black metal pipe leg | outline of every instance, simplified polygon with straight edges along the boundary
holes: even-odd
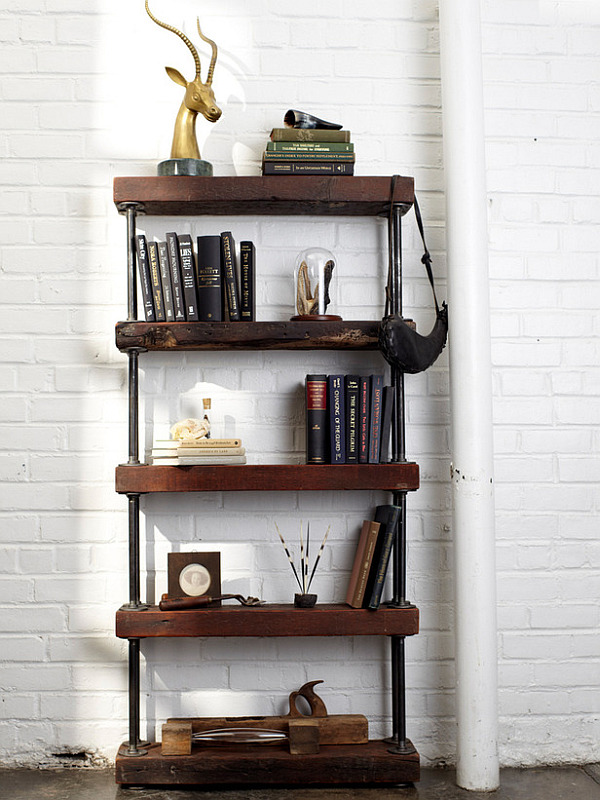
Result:
[[[129,737],[128,746],[126,752],[128,756],[139,756],[147,754],[147,750],[141,747],[140,735],[140,639],[129,639]]]
[[[409,608],[413,606],[406,598],[407,549],[406,518],[407,497],[406,492],[394,492],[394,504],[400,506],[400,515],[394,535],[393,558],[393,597],[389,604],[391,607],[402,608]]]
[[[139,437],[138,433],[139,417],[139,351],[134,349],[128,350],[128,387],[129,409],[129,449],[128,464],[139,464]]]
[[[140,494],[128,494],[129,514],[129,519],[128,523],[129,531],[129,602],[121,607],[124,609],[131,610],[144,610],[148,608],[147,604],[140,601],[140,529],[139,525],[140,519]]]
[[[386,740],[392,745],[389,749],[389,753],[404,755],[416,752],[415,748],[406,736],[406,692],[405,669],[405,636],[391,636],[391,645],[392,687],[392,717],[393,733],[391,739]]]

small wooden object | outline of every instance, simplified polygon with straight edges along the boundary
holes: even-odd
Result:
[[[302,717],[300,718],[290,718],[288,725],[288,732],[290,753],[294,755],[318,754],[320,741],[319,732],[319,720],[309,717]]]
[[[164,756],[191,755],[192,733],[192,727],[191,723],[185,722],[168,722],[162,725],[162,739],[161,754]]]
[[[220,552],[192,552],[190,553],[168,553],[168,594],[170,598],[200,597],[206,595],[218,598],[221,594]],[[211,607],[217,607],[221,605],[221,601],[217,599],[210,603]]]
[[[249,727],[284,731],[289,733],[291,724],[298,721],[302,724],[309,722],[318,731],[317,743],[324,745],[368,744],[368,722],[365,716],[359,714],[329,715],[323,701],[315,692],[313,686],[323,681],[313,681],[303,685],[300,689],[291,693],[289,697],[290,710],[286,716],[177,718],[169,719],[167,724],[186,723],[191,729],[189,733],[190,741],[192,734],[214,729]],[[309,703],[311,714],[307,716],[302,715],[296,706],[296,699],[301,696]],[[310,736],[305,732],[297,732],[295,737]],[[292,737],[290,732],[290,743]]]

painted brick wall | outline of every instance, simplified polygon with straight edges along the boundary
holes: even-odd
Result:
[[[113,638],[114,610],[127,598],[125,501],[113,492],[113,466],[126,457],[126,362],[113,346],[113,322],[125,316],[125,229],[110,200],[114,175],[153,175],[157,160],[167,157],[180,91],[165,75],[163,64],[190,72],[191,60],[182,43],[147,20],[141,2],[118,5],[72,0],[9,0],[1,11],[0,225],[2,402],[0,409],[0,690],[0,759],[4,763],[47,764],[110,760],[127,733],[125,646]],[[498,559],[501,760],[504,765],[598,761],[599,709],[595,680],[599,669],[598,421],[598,252],[599,14],[593,3],[538,0],[482,2],[488,171],[495,410]],[[290,106],[343,122],[352,131],[358,155],[357,174],[414,174],[443,298],[444,294],[444,211],[437,5],[434,1],[377,2],[207,2],[201,24],[221,48],[213,85],[224,115],[215,126],[199,121],[200,148],[218,175],[256,174],[268,133]],[[283,710],[288,692],[306,680],[324,678],[322,694],[331,712],[366,713],[374,736],[388,733],[386,641],[359,639],[225,641],[144,642],[143,717],[151,737],[168,714],[269,713]],[[172,550],[219,549],[226,589],[288,601],[294,586],[275,534],[275,520],[292,539],[302,519],[315,532],[333,526],[315,587],[322,601],[342,598],[360,521],[384,495],[368,494],[245,494],[146,498],[143,560],[149,570],[144,592],[155,601],[166,588],[166,556]],[[408,454],[421,462],[423,486],[409,501],[409,597],[421,607],[422,633],[407,643],[408,731],[428,764],[454,761],[452,585],[446,358],[425,374],[407,378]],[[202,397],[212,396],[214,427],[241,435],[256,462],[293,461],[303,457],[301,384],[306,371],[371,372],[384,365],[376,355],[302,356],[250,353],[225,359],[217,354],[142,357],[144,443],[166,432],[171,421],[200,411]],[[286,319],[291,312],[293,259],[302,248],[319,244],[335,252],[342,281],[339,310],[345,318],[376,318],[381,314],[385,232],[383,222],[247,218],[142,221],[149,235],[172,229],[209,234],[230,227],[237,239],[253,238],[259,254],[259,319]],[[431,322],[431,301],[419,260],[418,235],[411,215],[404,224],[406,309],[424,330]],[[155,2],[152,9],[194,36],[194,9],[187,0]]]

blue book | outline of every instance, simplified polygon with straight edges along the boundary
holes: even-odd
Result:
[[[382,422],[382,407],[383,375],[371,375],[371,382],[370,422],[369,451],[368,463],[379,463],[380,457],[381,426]]]
[[[346,463],[358,463],[359,457],[359,399],[360,377],[357,375],[345,375],[345,400],[346,422]]]
[[[330,417],[330,464],[344,464],[346,460],[345,425],[344,375],[328,375],[328,405]]]
[[[369,455],[370,412],[370,397],[371,389],[369,376],[364,376],[360,378],[359,401],[359,463],[368,463]]]

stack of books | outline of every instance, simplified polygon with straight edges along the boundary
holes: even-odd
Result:
[[[346,130],[336,130],[293,128],[273,128],[263,157],[262,168],[263,175],[353,175],[355,159],[354,145],[350,140],[350,132]]]
[[[211,321],[255,321],[255,247],[252,241],[240,241],[238,257],[234,238],[229,230],[216,235],[197,236],[195,250],[192,235],[167,232],[164,241],[151,241],[143,234],[136,235],[136,250],[145,322]]]
[[[383,463],[388,461],[394,395],[392,386],[383,386],[383,375],[311,375],[306,375],[306,463],[319,464]]]
[[[146,456],[146,463],[150,465],[163,466],[195,466],[234,465],[246,464],[245,448],[242,446],[241,439],[233,438],[227,438],[217,439],[210,438],[197,440],[156,440],[151,451]]]
[[[400,518],[401,508],[395,505],[383,505],[376,508],[373,520],[364,520],[358,543],[345,599],[347,604],[354,608],[366,608],[375,610],[379,607],[386,578],[397,525]]]

